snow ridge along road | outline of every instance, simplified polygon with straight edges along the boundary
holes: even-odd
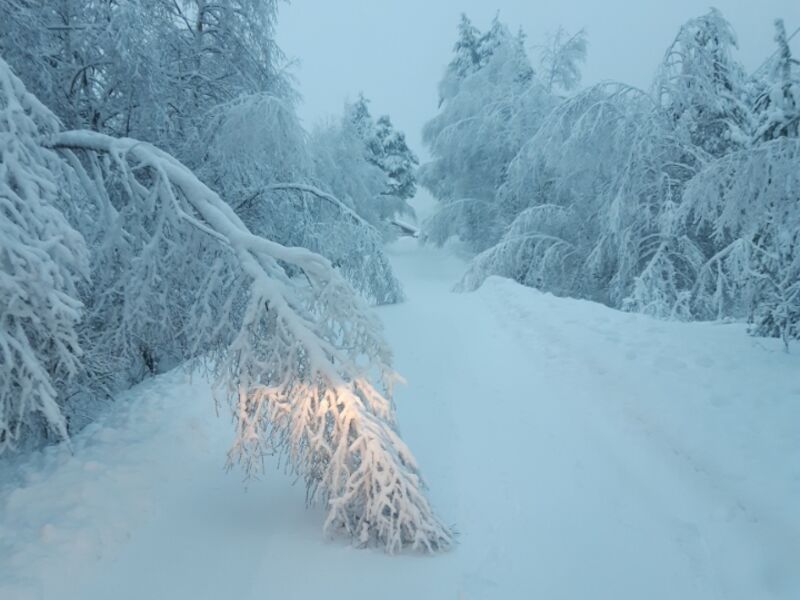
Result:
[[[65,448],[50,448],[0,472],[0,599],[107,600],[256,598],[507,599],[797,599],[800,592],[800,348],[787,356],[774,341],[748,338],[740,325],[666,323],[581,301],[560,299],[493,277],[476,294],[451,293],[465,265],[453,255],[401,240],[389,250],[409,299],[406,303],[379,309],[399,370],[408,381],[397,397],[401,433],[419,458],[436,510],[460,531],[458,548],[440,557],[389,556],[321,538],[322,511],[305,508],[303,486],[269,465],[263,479],[243,487],[239,473],[224,473],[223,465],[232,430],[228,416],[216,417],[207,382],[176,371],[136,387],[104,420],[75,437],[72,454]]]

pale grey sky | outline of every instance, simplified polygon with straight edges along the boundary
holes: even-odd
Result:
[[[386,113],[405,131],[414,150],[424,155],[420,142],[420,128],[437,110],[436,85],[450,56],[460,13],[466,12],[480,29],[486,29],[496,11],[513,30],[522,25],[531,46],[540,43],[547,33],[562,25],[572,32],[585,27],[590,44],[583,82],[587,85],[607,78],[647,87],[656,67],[683,21],[706,12],[712,4],[721,10],[736,29],[740,46],[739,59],[751,70],[773,51],[774,17],[782,16],[790,33],[800,26],[800,0],[567,0],[294,0],[282,7],[278,27],[278,41],[286,53],[299,61],[294,68],[304,100],[299,113],[308,126],[330,114],[339,113],[345,98],[353,98],[361,91],[372,100],[371,111],[376,115]],[[800,33],[792,44],[800,55]]]

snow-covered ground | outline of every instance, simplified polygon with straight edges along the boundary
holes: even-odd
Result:
[[[239,474],[222,470],[232,430],[228,416],[216,417],[207,383],[175,372],[138,386],[105,419],[74,438],[72,449],[53,447],[0,471],[0,599],[4,600],[173,600],[294,598],[393,599],[741,599],[800,599],[800,347],[787,356],[774,341],[748,338],[740,325],[666,323],[581,301],[561,299],[494,278],[473,295],[449,292],[465,265],[450,254],[403,240],[390,250],[409,299],[405,304],[380,309],[399,369],[409,382],[397,394],[402,433],[418,457],[438,513],[460,531],[458,548],[442,556],[389,556],[321,538],[322,511],[305,509],[303,486],[273,469],[245,489]]]

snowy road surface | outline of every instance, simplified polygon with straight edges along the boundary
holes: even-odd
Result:
[[[460,530],[459,547],[439,557],[389,556],[322,539],[322,511],[305,509],[303,487],[273,468],[245,491],[239,474],[222,471],[232,431],[228,418],[215,416],[207,384],[175,372],[139,386],[103,420],[75,438],[72,453],[53,447],[0,474],[0,593],[2,600],[181,600],[329,598],[358,599],[572,599],[655,600],[800,598],[800,348],[786,356],[775,342],[747,338],[739,325],[665,323],[584,302],[556,298],[495,278],[473,295],[449,292],[464,266],[452,256],[402,240],[390,250],[409,299],[405,304],[380,309],[399,369],[409,382],[398,392],[400,430],[418,457],[437,511]]]

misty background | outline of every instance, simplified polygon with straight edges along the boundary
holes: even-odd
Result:
[[[647,89],[659,63],[683,22],[707,12],[712,5],[721,10],[737,32],[739,43],[738,58],[749,71],[755,70],[774,50],[774,18],[783,17],[790,36],[800,25],[800,3],[796,0],[719,0],[713,3],[694,0],[641,0],[633,3],[628,0],[572,0],[559,3],[524,0],[469,0],[447,1],[414,0],[341,0],[334,2],[295,0],[282,6],[277,31],[278,44],[294,62],[291,68],[303,97],[298,113],[309,127],[327,116],[340,113],[345,100],[355,99],[360,91],[370,100],[372,114],[390,114],[397,127],[406,134],[412,148],[424,161],[428,156],[421,142],[422,125],[437,112],[437,85],[451,57],[460,13],[466,13],[480,30],[486,30],[496,14],[513,29],[521,27],[527,35],[532,58],[539,57],[535,46],[545,43],[547,35],[561,26],[572,33],[585,28],[590,44],[581,82],[583,86],[606,80],[616,80]],[[791,41],[795,52],[800,51],[800,34]]]

